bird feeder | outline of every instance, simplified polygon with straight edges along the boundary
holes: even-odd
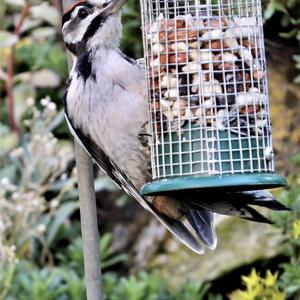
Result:
[[[271,132],[264,43],[261,0],[142,0],[143,35],[148,87],[151,160],[152,166],[153,181],[145,185],[141,192],[145,195],[161,194],[177,190],[217,188],[232,190],[248,190],[277,187],[286,185],[286,179],[274,173],[274,159]]]

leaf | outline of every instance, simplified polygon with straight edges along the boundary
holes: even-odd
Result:
[[[119,263],[126,261],[128,258],[129,257],[125,254],[121,255],[118,255],[114,257],[110,258],[112,259],[107,259],[101,262],[102,266],[102,269],[106,269]]]
[[[68,202],[63,204],[62,204],[55,214],[55,216],[54,220],[49,227],[48,232],[47,240],[48,244],[51,244],[54,240],[61,225],[78,209],[78,203],[76,202]]]
[[[294,81],[296,84],[300,84],[300,75],[298,75],[294,80]]]
[[[59,23],[60,18],[58,13],[56,9],[52,6],[50,6],[47,2],[43,2],[42,4],[35,6],[31,8],[31,16],[37,19],[41,19],[44,21],[45,21],[54,26],[57,26]]]
[[[16,6],[23,7],[25,4],[25,0],[4,0],[5,3],[12,6]]]
[[[268,20],[274,15],[275,9],[272,3],[273,2],[270,2],[267,7],[264,11],[264,19],[267,20]]]
[[[42,69],[42,70],[35,72],[32,75],[31,81],[34,87],[43,88],[49,87],[53,88],[58,87],[60,83],[60,79],[58,75],[53,71],[48,69]]]
[[[295,35],[296,37],[297,31],[296,27],[295,29],[294,29],[289,32],[283,32],[278,35],[283,38],[290,39],[294,37]]]
[[[16,85],[15,86],[13,92],[14,93],[15,113],[16,118],[17,122],[19,122],[24,112],[26,111],[27,107],[26,103],[26,99],[31,98],[35,98],[36,94],[35,88],[29,84],[25,83],[20,83]]]
[[[107,176],[102,176],[104,177],[97,178],[95,181],[95,191],[98,192],[105,190],[112,191],[110,192],[118,191],[120,190],[116,184]]]
[[[10,150],[17,146],[18,142],[18,137],[17,133],[10,133],[9,135],[1,136],[1,140],[0,155],[1,156],[8,152]]]
[[[17,74],[14,77],[14,81],[15,83],[20,81],[23,82],[27,82],[29,81],[31,77],[31,73],[29,72],[21,72]]]
[[[51,132],[57,128],[64,120],[64,111],[63,109],[59,111],[59,112],[52,121],[48,127],[48,131]]]
[[[41,25],[42,21],[42,20],[33,19],[29,17],[27,17],[24,21],[24,22],[21,28],[21,32],[23,33],[28,31]]]
[[[43,28],[38,28],[32,31],[32,36],[37,39],[43,39],[53,37],[56,33],[56,32],[55,28],[51,27],[41,27]]]
[[[0,48],[4,48],[11,47],[16,44],[16,43],[18,40],[18,36],[6,31],[0,30]]]
[[[298,63],[300,64],[300,55],[293,55],[293,59]]]
[[[272,2],[275,10],[278,11],[279,11],[285,14],[289,14],[289,13],[284,4],[280,2],[276,2],[274,1]]]

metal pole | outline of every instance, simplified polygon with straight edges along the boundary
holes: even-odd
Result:
[[[80,145],[75,140],[75,151],[77,171],[78,180],[79,196],[80,206],[81,226],[83,245],[84,265],[85,277],[87,300],[103,300],[102,290],[101,269],[98,224],[96,210],[96,203],[94,185],[94,179],[92,159],[90,157]],[[70,5],[77,1],[71,0],[61,0],[65,11]]]
[[[99,236],[96,209],[96,203],[94,187],[94,178],[92,161],[83,148],[75,141],[75,150],[77,170],[80,205],[81,226],[83,243],[84,264],[87,299],[90,300],[102,300],[103,298],[102,292],[101,269],[99,242]]]

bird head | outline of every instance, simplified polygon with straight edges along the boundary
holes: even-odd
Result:
[[[79,0],[63,15],[62,22],[62,31],[65,44],[68,49],[76,56],[83,52],[99,48],[99,47],[112,48],[118,47],[122,29],[121,24],[120,9],[127,0]]]

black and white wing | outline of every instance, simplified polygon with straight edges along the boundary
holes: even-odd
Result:
[[[163,215],[156,211],[154,207],[141,196],[139,192],[130,181],[127,177],[114,163],[103,150],[98,147],[90,138],[86,136],[78,129],[73,126],[72,122],[68,116],[66,104],[65,102],[65,114],[68,125],[71,132],[74,137],[83,147],[101,169],[130,196],[135,199],[147,210],[157,217],[167,228],[173,234],[188,247],[195,252],[199,254],[203,254],[204,252],[203,248],[197,239],[189,231],[182,223],[181,221],[169,218],[167,216]]]

